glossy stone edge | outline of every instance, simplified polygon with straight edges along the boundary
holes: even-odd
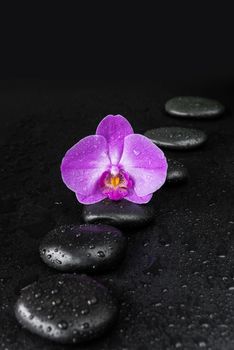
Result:
[[[167,176],[166,180],[165,185],[170,186],[178,185],[182,184],[186,184],[184,183],[188,182],[189,177],[189,173],[187,168],[185,167],[184,166],[184,171],[185,175],[181,178],[179,178],[176,180],[169,179]]]
[[[150,211],[150,215],[147,214],[146,218],[140,221],[140,220],[134,223],[132,222],[124,222],[121,224],[109,217],[108,216],[101,219],[96,218],[95,215],[91,216],[91,219],[87,220],[85,219],[85,215],[88,209],[88,205],[84,206],[82,210],[82,219],[84,223],[89,224],[95,224],[100,223],[104,225],[114,226],[115,227],[121,230],[121,229],[126,231],[130,226],[130,230],[138,228],[142,228],[147,226],[151,224],[155,220],[154,213],[154,208],[151,203],[148,209]],[[142,206],[146,205],[148,204],[136,204]]]
[[[68,268],[64,268],[63,269],[64,265],[57,264],[52,262],[48,263],[50,261],[44,258],[46,256],[41,252],[44,248],[43,243],[46,236],[53,232],[53,231],[62,227],[65,227],[70,225],[61,225],[51,230],[42,238],[41,243],[40,243],[38,248],[40,257],[44,264],[45,264],[49,267],[58,271],[66,273],[67,272],[77,272],[82,274],[86,274],[87,273],[92,274],[112,271],[115,270],[125,257],[127,249],[128,243],[128,241],[126,237],[119,227],[114,227],[113,225],[103,224],[103,225],[99,222],[98,226],[105,226],[105,227],[110,229],[111,230],[115,230],[120,234],[121,238],[121,243],[122,249],[121,254],[119,254],[118,258],[110,261],[110,267],[101,267],[101,266],[94,269],[90,267],[86,269],[87,268],[78,268],[72,265],[67,269]],[[80,226],[80,227],[89,225],[92,226],[97,226],[97,223],[84,223],[82,224],[69,224],[72,226]]]
[[[144,133],[144,137],[145,136],[151,140],[154,144],[161,148],[170,150],[179,151],[189,151],[198,148],[203,147],[206,142],[207,142],[208,136],[204,131],[200,129],[189,128],[187,129],[196,130],[200,132],[202,137],[203,137],[202,141],[200,143],[196,143],[192,145],[175,145],[171,145],[166,142],[159,142],[159,143],[147,135],[148,131],[151,131],[155,129],[153,129],[148,130]],[[168,128],[170,127],[165,127]],[[180,127],[183,128],[185,127]],[[161,128],[163,128],[162,126]],[[179,126],[178,128],[180,128]],[[159,127],[158,129],[160,129]]]
[[[165,104],[165,110],[168,115],[175,117],[182,118],[201,119],[209,120],[210,119],[216,119],[222,116],[224,113],[226,109],[224,105],[221,102],[217,101],[216,102],[218,105],[219,103],[220,108],[219,112],[214,112],[216,111],[210,112],[207,111],[202,113],[181,112],[176,110],[172,108],[171,108],[170,104],[178,97],[176,97],[169,99]],[[212,101],[214,100],[210,99],[208,99]]]
[[[62,339],[58,339],[52,336],[48,332],[48,336],[44,333],[40,333],[37,328],[31,327],[30,322],[27,322],[25,318],[21,318],[19,309],[20,303],[22,300],[22,295],[21,293],[14,305],[14,313],[17,320],[22,327],[23,330],[31,333],[57,344],[73,345],[78,344],[86,344],[93,340],[98,339],[104,335],[107,331],[111,329],[116,322],[119,316],[119,303],[116,297],[102,284],[94,279],[93,280],[102,287],[103,287],[113,300],[113,304],[115,307],[111,318],[106,325],[101,328],[98,335],[91,336],[87,338],[80,339],[80,341],[73,342],[72,339],[68,339],[66,338]],[[22,289],[23,290],[39,281],[36,281]],[[81,274],[81,276],[86,276],[91,279],[93,279],[85,274]],[[49,279],[49,277],[46,278]]]

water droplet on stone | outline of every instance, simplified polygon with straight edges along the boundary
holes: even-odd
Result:
[[[97,254],[100,258],[104,258],[105,257],[105,253],[102,251],[98,251]]]
[[[97,303],[97,298],[95,297],[90,298],[87,302],[88,304],[89,305],[93,305]]]
[[[66,321],[62,320],[63,321],[59,321],[57,324],[58,328],[64,330],[68,328],[68,323]]]

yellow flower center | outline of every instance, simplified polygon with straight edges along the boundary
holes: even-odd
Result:
[[[110,182],[113,187],[117,187],[120,183],[120,178],[117,174],[117,176],[111,176]]]

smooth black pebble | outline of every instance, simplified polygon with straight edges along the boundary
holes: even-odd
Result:
[[[83,220],[87,223],[95,223],[99,222],[119,227],[126,228],[135,228],[145,226],[149,224],[154,218],[154,207],[150,204],[143,204],[139,205],[125,200],[117,201],[104,200],[104,201],[94,204],[84,206],[83,211]]]
[[[154,143],[161,147],[178,150],[187,150],[196,148],[204,144],[207,139],[207,135],[202,131],[198,129],[185,128],[181,127],[160,127],[162,128],[153,129],[146,132],[145,136],[152,140]]]
[[[168,165],[167,177],[166,182],[169,184],[176,184],[181,183],[186,181],[188,177],[188,172],[186,167],[181,163],[175,160],[169,159],[167,159]]]
[[[23,288],[15,307],[15,313],[18,320],[23,326],[32,332],[49,339],[62,343],[78,343],[96,338],[102,335],[114,322],[118,313],[117,303],[115,299],[103,285],[84,275],[61,274],[48,277]]]
[[[187,96],[182,96],[180,97],[175,97],[166,102],[165,107],[166,112],[173,116],[180,117],[199,118],[206,119],[219,117],[223,113],[225,109],[223,105],[219,101],[211,99],[201,97]]]
[[[120,230],[111,226],[103,225],[93,225],[65,225],[57,228],[47,234],[42,241],[39,248],[41,257],[44,262],[51,267],[64,271],[70,271],[75,270],[84,272],[101,271],[112,269],[123,259],[126,248],[127,241]]]

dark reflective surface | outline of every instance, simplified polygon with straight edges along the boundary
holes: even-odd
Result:
[[[106,288],[100,284],[86,276],[79,276],[64,274],[60,274],[34,283],[28,286],[23,289],[17,302],[15,308],[16,317],[23,326],[32,332],[44,337],[60,343],[78,343],[96,338],[104,333],[113,323],[117,316],[117,306],[115,301]]]
[[[145,226],[149,224],[153,220],[155,216],[154,209],[151,203],[140,205],[130,202],[126,200],[116,201],[105,200],[96,204],[88,205],[84,206],[83,213],[83,218],[85,222],[90,223],[97,223],[99,222],[108,224],[119,227],[126,228],[130,229],[136,227]]]
[[[118,263],[120,264],[124,256],[127,243],[126,239],[120,231],[113,227],[105,225],[65,225],[57,228],[46,235],[43,239],[40,245],[40,255],[44,262],[51,267],[63,271],[78,271],[95,273],[97,271],[112,270]]]
[[[172,349],[176,348],[194,349],[205,346],[212,349],[232,349],[234,345],[234,311],[233,306],[234,278],[234,217],[233,213],[234,201],[234,158],[233,117],[234,85],[231,81],[225,85],[222,81],[196,84],[191,79],[190,84],[180,85],[176,82],[165,86],[142,83],[128,85],[86,86],[57,82],[53,84],[43,83],[25,85],[15,81],[11,88],[1,83],[0,104],[0,114],[2,119],[0,156],[1,154],[0,193],[4,208],[0,210],[0,293],[1,301],[0,324],[0,342],[3,348],[22,350],[31,350],[36,347],[42,350],[66,350],[65,346],[55,344],[24,330],[15,319],[13,309],[21,289],[32,281],[59,273],[42,262],[38,251],[39,245],[46,232],[57,226],[73,223],[80,224],[82,208],[76,200],[75,195],[64,186],[60,176],[60,161],[66,150],[82,137],[94,133],[99,120],[108,113],[121,113],[129,119],[137,133],[154,128],[173,125],[200,129],[210,135],[204,147],[188,151],[166,151],[166,155],[183,163],[189,172],[189,181],[182,186],[164,187],[156,193],[151,203],[154,209],[155,221],[144,227],[128,228],[124,230],[128,240],[127,256],[120,268],[107,273],[95,275],[95,279],[114,290],[120,304],[120,317],[111,332],[89,344],[78,346],[83,350],[118,350],[122,348],[137,349]],[[220,100],[228,110],[220,119],[203,121],[170,118],[164,111],[164,104],[169,98],[183,94],[206,96]],[[7,131],[2,126],[11,121]]]

